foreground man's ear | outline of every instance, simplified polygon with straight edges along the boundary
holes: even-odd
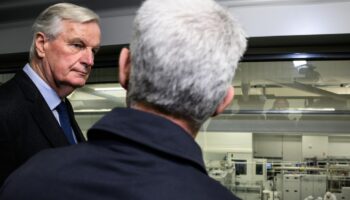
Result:
[[[221,113],[229,106],[233,99],[234,95],[234,89],[231,85],[227,90],[226,95],[222,101],[221,102],[216,109],[215,113],[212,115],[215,116]]]
[[[123,88],[127,90],[129,77],[130,73],[131,61],[130,52],[127,48],[123,48],[121,51],[119,58],[119,82]]]

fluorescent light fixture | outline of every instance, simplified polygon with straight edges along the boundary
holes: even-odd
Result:
[[[120,87],[106,87],[102,88],[94,88],[95,91],[124,91],[124,88]]]
[[[102,113],[111,111],[111,109],[78,109],[80,110],[76,110],[73,112],[80,113],[92,113],[90,112],[95,113]]]
[[[294,68],[295,66],[296,68],[307,64],[307,61],[305,60],[297,60],[293,61]]]
[[[302,108],[300,109],[297,110],[306,111],[335,111],[335,108]]]

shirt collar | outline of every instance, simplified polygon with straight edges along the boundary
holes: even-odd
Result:
[[[23,70],[29,77],[34,83],[44,98],[51,110],[53,110],[58,106],[61,101],[60,97],[57,94],[38,74],[33,70],[29,64],[26,64]]]

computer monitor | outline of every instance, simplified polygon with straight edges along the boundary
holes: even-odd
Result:
[[[272,163],[266,163],[266,168],[267,170],[271,170],[272,168]]]

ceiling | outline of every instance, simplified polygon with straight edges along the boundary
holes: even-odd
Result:
[[[12,23],[25,20],[32,20],[43,10],[50,5],[57,3],[62,2],[62,0],[0,0],[0,24],[5,24]],[[99,13],[101,11],[106,11],[114,9],[127,9],[139,7],[144,0],[77,0],[66,0],[63,2],[68,2],[84,6],[89,8]],[[230,7],[233,6],[254,6],[288,4],[318,3],[326,3],[330,0],[215,0],[226,6]],[[341,2],[348,1],[350,0],[334,0],[331,2]]]
[[[17,1],[9,0],[0,0],[0,24],[12,23],[25,20],[31,20],[35,18],[40,12],[50,5],[56,3],[63,2],[58,0],[15,0]],[[87,7],[94,10],[94,11],[98,12],[102,10],[117,9],[124,9],[137,7],[141,4],[143,0],[131,0],[123,1],[119,0],[115,1],[99,0],[100,1],[88,0],[70,0],[64,1]]]

